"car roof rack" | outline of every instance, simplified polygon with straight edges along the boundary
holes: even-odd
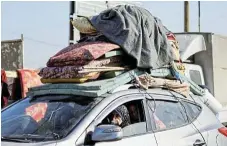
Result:
[[[36,87],[30,88],[28,93],[26,94],[29,96],[35,96],[51,94],[68,94],[85,96],[92,97],[98,97],[104,94],[109,92],[112,93],[122,90],[122,88],[131,87],[127,84],[135,80],[135,78],[139,76],[147,73],[146,71],[138,69],[134,69],[129,71],[110,79],[98,80],[99,81],[88,82],[77,84],[73,83],[59,84],[48,84]],[[161,68],[152,70],[151,69],[149,74],[154,77],[164,78],[171,77],[175,77],[180,80],[184,82],[187,82],[190,86],[190,91],[194,94],[202,96],[202,94],[203,96],[205,91],[195,83],[193,81],[181,74],[172,67],[163,67]],[[127,85],[125,86],[121,86],[123,85]]]

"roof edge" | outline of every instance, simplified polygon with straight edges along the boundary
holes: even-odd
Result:
[[[23,42],[23,40],[21,39],[17,39],[13,40],[2,40],[1,43],[8,43],[19,42]]]

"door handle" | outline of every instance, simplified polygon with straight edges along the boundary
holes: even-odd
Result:
[[[206,144],[205,142],[198,139],[197,139],[193,145],[194,146],[202,146]]]

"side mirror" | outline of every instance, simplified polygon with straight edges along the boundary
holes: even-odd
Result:
[[[92,135],[92,141],[99,142],[110,141],[114,141],[122,139],[123,135],[122,129],[118,126],[114,125],[100,125],[96,127]]]

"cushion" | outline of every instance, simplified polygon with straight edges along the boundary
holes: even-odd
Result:
[[[84,65],[88,63],[89,61],[97,59],[102,56],[106,53],[110,51],[115,49],[119,49],[119,46],[111,43],[101,42],[85,42],[81,43],[75,44],[67,47],[58,52],[57,54],[50,58],[47,64],[48,67],[52,67],[70,65]]]
[[[86,34],[90,34],[96,32],[96,30],[92,25],[90,22],[88,17],[78,17],[72,21],[72,25],[76,28],[82,33]]]

